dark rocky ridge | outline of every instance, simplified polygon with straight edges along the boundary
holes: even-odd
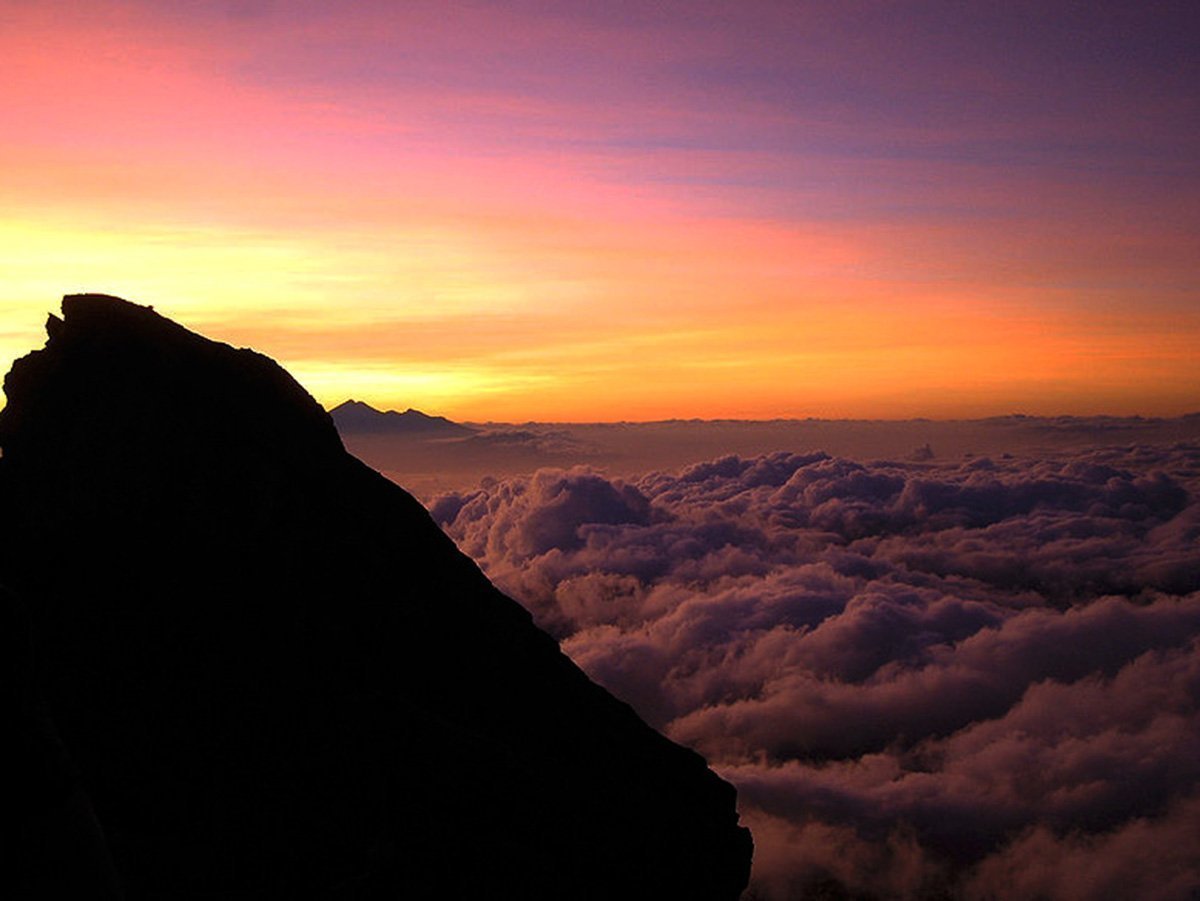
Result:
[[[142,307],[103,295],[64,298],[62,321],[51,316],[47,347],[18,361],[4,382],[9,404],[0,415],[0,581],[17,593],[29,615],[40,694],[78,773],[54,758],[45,797],[75,796],[76,819],[89,819],[75,784],[89,796],[128,898],[312,897],[736,898],[748,878],[751,839],[736,821],[733,789],[709,771],[700,757],[664,739],[581,673],[518,605],[495,590],[409,495],[345,452],[330,418],[283,370],[264,356],[206,340]],[[17,866],[5,878],[31,894],[40,886],[37,872]],[[34,758],[57,740],[23,724]]]

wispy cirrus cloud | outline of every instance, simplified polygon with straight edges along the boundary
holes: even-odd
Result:
[[[282,346],[305,348],[288,362],[327,403],[348,383],[368,388],[376,372],[342,336],[356,324],[438,319],[446,338],[428,345],[444,378],[385,384],[363,394],[381,406],[438,406],[461,418],[653,418],[666,416],[961,415],[1007,412],[1183,412],[1195,404],[1195,189],[1194,64],[1180,12],[1109,8],[1099,15],[1017,6],[988,10],[925,4],[900,15],[879,6],[796,4],[621,4],[603,11],[586,4],[359,4],[351,11],[308,5],[94,3],[3,4],[0,61],[8,89],[0,92],[0,198],[4,201],[6,332],[71,289],[122,292],[232,341],[255,316],[275,316]],[[544,360],[538,380],[496,372],[496,359],[465,355],[474,316],[521,316],[528,339],[499,365],[525,370]],[[597,345],[563,339],[563,311],[608,331]],[[327,342],[283,315],[294,306],[329,328]],[[642,350],[650,337],[684,332],[695,339]],[[508,386],[473,401],[469,385]],[[389,360],[403,368],[408,345],[399,341]],[[637,353],[610,353],[623,340]]]

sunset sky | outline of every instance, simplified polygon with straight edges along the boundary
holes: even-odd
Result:
[[[43,320],[65,292],[100,291],[148,304],[197,331],[273,355],[327,406],[347,398],[475,420],[600,420],[678,417],[942,417],[1024,413],[1178,414],[1200,409],[1200,29],[1193,3],[556,2],[552,3],[0,2],[0,368],[42,342]]]

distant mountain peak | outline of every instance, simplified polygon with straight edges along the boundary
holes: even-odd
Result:
[[[423,438],[464,436],[472,434],[474,430],[443,417],[430,415],[410,407],[403,412],[381,411],[367,403],[354,399],[349,399],[329,410],[340,432],[344,434],[373,434],[406,435]]]

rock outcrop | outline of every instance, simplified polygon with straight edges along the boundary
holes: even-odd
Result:
[[[62,753],[43,780],[100,826],[84,843],[99,875],[111,863],[128,898],[736,898],[749,877],[750,838],[737,823],[733,791],[695,754],[658,735],[576,668],[516,603],[496,591],[409,495],[346,453],[328,414],[281,368],[264,356],[207,340],[143,307],[101,295],[73,295],[49,322],[47,346],[17,361],[4,383],[8,403],[0,416],[0,578],[27,612],[39,702],[29,722],[31,756]],[[15,876],[33,894],[37,873]]]

